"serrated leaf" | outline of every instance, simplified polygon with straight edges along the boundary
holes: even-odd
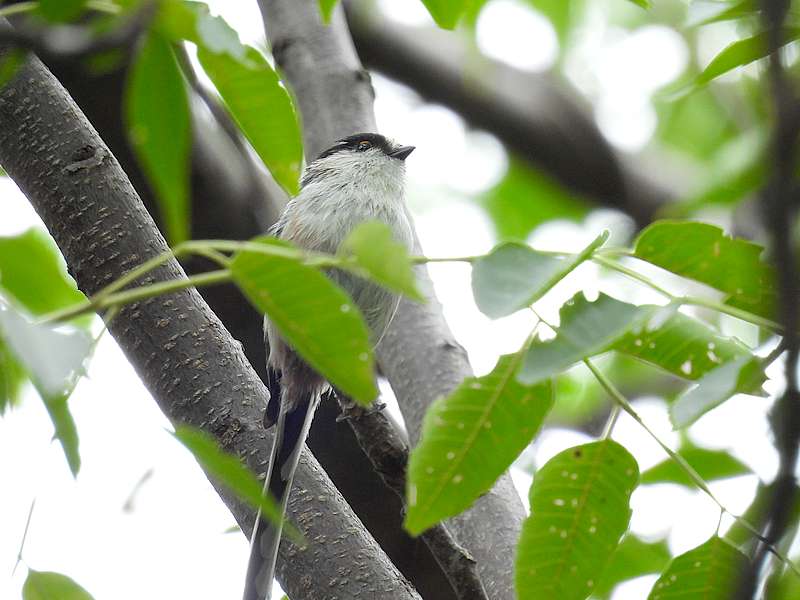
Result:
[[[247,47],[245,56],[240,58],[227,52],[216,53],[202,45],[198,49],[198,57],[204,69],[216,87],[239,127],[276,180],[289,194],[294,195],[299,191],[299,181],[303,152],[299,121],[289,94],[281,84],[277,74],[257,50]]]
[[[684,277],[698,281],[728,294],[727,303],[761,316],[769,317],[773,314],[776,303],[775,277],[773,269],[759,259],[764,248],[751,242],[727,236],[721,228],[704,223],[672,221],[660,221],[646,228],[636,241],[634,252],[637,257]]]
[[[32,228],[19,235],[8,237],[0,237],[0,288],[33,315],[42,315],[69,306],[85,302],[87,298],[78,290],[74,281],[67,273],[66,265],[58,249],[50,236],[42,229]],[[91,317],[76,320],[79,324],[87,324],[91,322]]]
[[[214,439],[203,431],[184,425],[175,427],[174,437],[184,445],[192,454],[207,474],[221,483],[242,500],[254,508],[261,509],[263,517],[275,523],[279,523],[284,519],[281,509],[271,497],[263,493],[263,483],[259,481],[255,474],[237,457],[222,450]],[[296,539],[303,538],[294,528],[291,534]]]
[[[561,257],[537,251],[526,245],[513,242],[501,244],[473,263],[472,288],[476,303],[479,309],[492,319],[509,315],[532,304],[587,259],[608,239],[608,232],[604,232],[576,256]]]
[[[738,587],[741,574],[746,567],[747,558],[738,550],[727,542],[718,537],[714,536],[702,545],[675,558],[666,570],[656,582],[647,600],[728,600],[733,597]]]
[[[395,239],[390,228],[384,223],[376,221],[367,221],[356,226],[340,246],[339,251],[340,255],[349,257],[355,266],[365,271],[375,282],[418,301],[424,301],[425,297],[418,289],[413,266],[406,246]]]
[[[82,587],[66,575],[53,572],[41,572],[29,569],[22,591],[23,600],[93,600],[92,596]]]
[[[612,440],[603,440],[565,450],[550,460],[536,473],[530,493],[531,516],[524,522],[517,553],[515,572],[516,587],[519,600],[554,598],[561,600],[582,600],[592,593],[629,523],[631,512],[629,501],[639,477],[638,466],[634,458],[620,445]]]
[[[453,29],[457,24],[466,11],[468,4],[468,0],[421,0],[439,27],[446,29]]]
[[[78,377],[84,372],[84,363],[91,350],[91,339],[86,332],[69,326],[56,328],[50,325],[34,323],[12,307],[0,304],[0,334],[17,361],[23,365],[44,402],[55,428],[55,437],[61,444],[73,475],[77,474],[80,467],[77,431],[66,401],[73,390]]]
[[[743,356],[718,367],[704,376],[695,387],[691,388],[670,405],[670,419],[676,429],[688,427],[706,413],[722,403],[738,392],[752,392],[759,389],[765,379],[762,363],[756,358]]]
[[[707,482],[751,473],[750,469],[743,463],[726,451],[705,449],[685,442],[677,452],[694,468],[703,480]],[[695,485],[680,466],[674,460],[666,459],[642,473],[641,484],[676,483],[694,489]]]
[[[482,377],[472,377],[465,379],[450,396],[437,400],[426,413],[420,442],[411,453],[408,470],[408,509],[404,526],[412,535],[416,535],[433,525],[466,509],[482,494],[487,491],[532,440],[553,404],[552,390],[549,381],[532,387],[518,384],[514,376],[522,358],[521,354],[502,356],[492,372]]]
[[[668,563],[671,557],[666,540],[661,540],[657,542],[646,542],[629,533],[623,539],[612,556],[610,561],[593,592],[592,597],[601,600],[606,600],[618,583],[644,575],[661,572]]]
[[[330,383],[357,401],[368,405],[377,395],[374,373],[374,359],[366,324],[350,297],[317,269],[302,264],[299,258],[271,255],[245,250],[235,256],[230,266],[233,279],[257,309],[267,314],[285,339],[311,366],[328,379]],[[287,242],[270,238],[261,238],[254,241],[277,248],[292,249]]]
[[[615,350],[633,356],[648,363],[655,365],[681,378],[692,380],[697,380],[714,370],[723,364],[740,357],[753,358],[752,352],[735,338],[730,338],[720,335],[704,323],[681,313],[673,306],[654,308],[654,313],[644,326],[625,335],[611,347]],[[754,388],[739,390],[753,392]]]
[[[578,361],[606,351],[620,338],[643,323],[653,313],[654,307],[650,306],[641,307],[616,300],[602,293],[595,302],[588,301],[582,293],[578,293],[560,309],[560,322],[555,339],[545,342],[537,340],[530,347],[517,378],[521,383],[532,384],[548,378],[562,371]]]
[[[71,21],[80,15],[84,10],[87,0],[39,0],[39,11],[46,19],[56,22]]]
[[[695,79],[694,86],[704,86],[714,79],[738,67],[743,66],[767,56],[769,52],[768,47],[768,35],[765,31],[751,37],[733,42],[716,55],[704,70]],[[784,28],[782,33],[783,45],[787,44],[798,38],[800,34],[800,29],[792,28]]]
[[[319,0],[319,7],[323,22],[326,24],[330,23],[331,18],[334,10],[337,4],[338,0]]]
[[[187,240],[189,233],[189,185],[190,117],[187,91],[178,63],[168,40],[156,31],[151,31],[145,38],[132,65],[126,92],[126,116],[129,138],[144,172],[155,189],[168,239],[172,245]]]

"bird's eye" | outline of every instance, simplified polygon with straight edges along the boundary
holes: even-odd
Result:
[[[357,146],[357,150],[361,152],[365,151],[372,147],[372,143],[366,140],[361,140]]]

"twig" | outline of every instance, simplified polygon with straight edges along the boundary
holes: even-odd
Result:
[[[777,273],[779,296],[779,317],[783,325],[786,354],[785,374],[786,388],[781,398],[776,401],[770,419],[779,456],[779,469],[766,514],[767,521],[764,528],[764,543],[757,549],[751,565],[743,575],[737,596],[741,600],[748,600],[755,595],[770,547],[778,543],[787,531],[797,493],[796,470],[800,437],[800,392],[798,388],[797,370],[800,348],[798,300],[800,295],[796,254],[792,241],[792,226],[795,221],[796,190],[794,176],[800,120],[797,98],[785,73],[780,51],[785,33],[782,27],[791,3],[786,0],[761,0],[762,18],[767,28],[768,48],[770,52],[769,79],[775,117],[775,126],[772,143],[773,171],[762,197],[762,213],[772,237],[772,257]]]
[[[379,409],[366,409],[356,404],[340,393],[336,393],[342,412],[343,418],[348,422],[366,455],[383,481],[401,500],[405,506],[406,469],[408,458],[408,447],[389,418]],[[458,544],[444,524],[440,523],[423,533],[420,537],[428,547],[450,582],[459,600],[489,600],[478,574],[475,560],[463,547]]]

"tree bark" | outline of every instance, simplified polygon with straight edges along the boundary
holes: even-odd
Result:
[[[311,159],[336,139],[356,132],[376,130],[372,103],[373,93],[368,74],[363,69],[350,38],[341,6],[335,8],[330,26],[321,23],[316,0],[259,0],[269,41],[277,64],[297,97],[302,118],[307,159]],[[380,367],[389,380],[405,417],[412,442],[418,441],[422,415],[434,399],[449,393],[472,372],[463,348],[457,343],[445,322],[425,267],[417,270],[421,287],[429,300],[424,306],[404,300],[378,350]],[[472,508],[449,523],[457,540],[476,559],[481,577],[489,597],[500,600],[514,598],[511,562],[525,511],[507,473],[501,477],[491,492],[479,499]]]
[[[84,292],[90,295],[131,268],[168,249],[119,164],[63,88],[36,57],[31,57],[0,93],[0,163],[28,197],[60,247],[73,276]],[[268,396],[264,386],[222,324],[196,291],[192,289],[134,304],[117,314],[109,329],[165,414],[175,423],[184,423],[201,428],[215,437],[223,448],[243,458],[258,473],[266,466],[271,436],[261,426],[262,412]],[[297,475],[299,492],[292,495],[287,512],[310,542],[304,550],[287,543],[281,544],[278,578],[291,597],[307,599],[392,597],[410,600],[419,597],[360,523],[309,452],[304,452]],[[254,511],[211,480],[246,534],[253,527]],[[181,267],[173,260],[151,274],[147,282],[184,277]],[[0,59],[8,50],[0,47]]]

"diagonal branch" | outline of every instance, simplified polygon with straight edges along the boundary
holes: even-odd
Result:
[[[497,136],[510,151],[544,171],[567,187],[596,202],[626,212],[641,227],[655,219],[659,211],[677,196],[679,190],[668,187],[614,149],[599,131],[587,109],[575,100],[578,94],[565,89],[565,84],[547,76],[526,73],[476,54],[455,34],[429,28],[402,26],[379,18],[374,10],[360,2],[346,2],[348,20],[358,52],[365,64],[414,89],[426,99],[443,104],[461,114],[468,122]]]
[[[0,90],[0,163],[28,197],[58,243],[79,286],[89,295],[131,268],[167,249],[122,169],[72,100],[37,58],[31,57],[10,83]],[[243,457],[253,470],[261,471],[268,460],[269,435],[261,427],[261,416],[268,394],[237,345],[195,290],[188,290],[146,301],[120,311],[109,328],[166,416],[174,423],[188,423],[213,435],[226,450]],[[306,550],[282,544],[279,580],[291,596],[298,598],[363,597],[420,598],[375,543],[307,451],[302,457],[297,476],[301,493],[293,495],[288,513],[310,542]],[[245,533],[252,527],[254,511],[213,482]],[[184,277],[181,267],[173,261],[154,272],[149,282]],[[8,50],[0,47],[0,60]]]
[[[311,158],[337,138],[358,131],[374,131],[373,93],[368,74],[363,70],[349,34],[341,7],[335,8],[330,26],[321,25],[316,0],[259,0],[268,38],[276,61],[297,98],[304,125],[306,156]],[[403,412],[412,442],[418,441],[423,415],[434,399],[449,393],[472,372],[463,348],[457,343],[445,322],[426,269],[420,267],[418,274],[421,286],[429,301],[423,306],[404,300],[378,350],[379,365],[390,382]],[[479,572],[489,597],[499,600],[514,598],[512,573],[507,561],[514,553],[524,513],[524,509],[508,475],[504,475],[490,492],[478,500],[470,510],[449,522],[456,539],[476,559]]]

